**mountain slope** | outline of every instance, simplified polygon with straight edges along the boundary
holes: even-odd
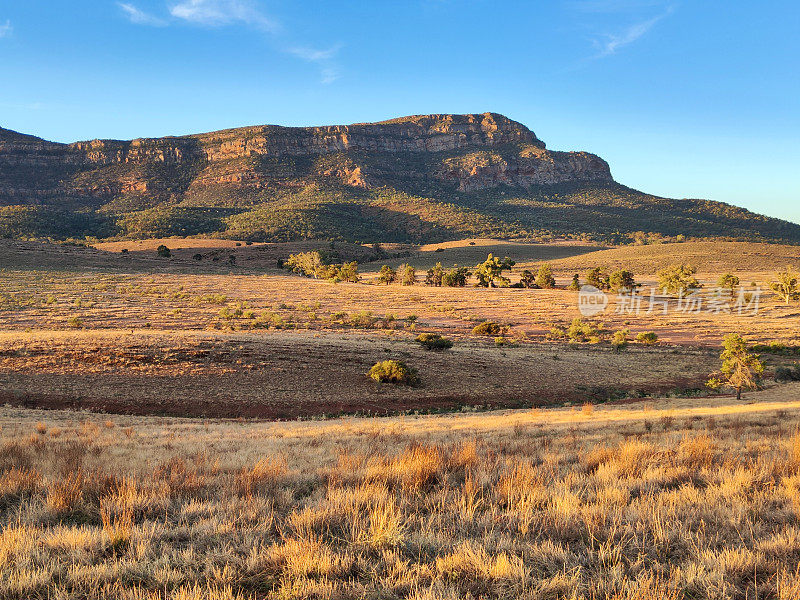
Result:
[[[207,234],[265,240],[312,238],[370,241],[435,241],[471,235],[534,238],[549,234],[608,238],[642,230],[666,235],[715,236],[800,242],[800,226],[720,203],[692,200],[671,200],[647,195],[615,183],[605,160],[585,152],[553,152],[525,126],[495,113],[413,116],[377,123],[301,128],[274,126],[249,127],[188,136],[126,141],[106,140],[59,144],[0,128],[0,236],[97,237]]]

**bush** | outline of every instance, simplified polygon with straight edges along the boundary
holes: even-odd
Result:
[[[491,336],[496,336],[501,334],[503,330],[503,327],[497,323],[492,321],[485,321],[473,328],[472,332],[474,335]]]
[[[632,272],[627,270],[620,270],[612,273],[609,277],[608,285],[610,290],[614,292],[632,292],[636,286],[634,276]]]
[[[442,285],[448,287],[465,287],[470,276],[471,276],[471,272],[465,267],[459,267],[446,271],[443,275],[441,281]]]
[[[157,255],[161,257],[168,258],[171,256],[171,252],[167,246],[162,244],[157,249]]]
[[[622,329],[624,330],[619,330],[614,333],[612,338],[611,345],[615,351],[620,351],[628,346],[628,337],[631,332],[627,329]]]
[[[658,340],[658,335],[653,332],[640,332],[636,337],[636,342],[646,345],[654,345]]]
[[[589,322],[585,322],[580,318],[575,318],[570,325],[566,332],[567,337],[572,341],[577,342],[584,342],[599,343],[603,338],[606,332],[599,327]]]
[[[697,271],[696,267],[688,265],[674,265],[658,272],[659,283],[658,285],[659,289],[671,294],[684,294],[690,291],[702,287],[694,276]]]
[[[416,281],[416,271],[414,267],[408,264],[404,264],[399,267],[398,272],[399,276],[401,280],[401,284],[405,286],[415,285]]]
[[[534,289],[538,287],[536,283],[536,276],[530,270],[526,269],[521,272],[521,278],[518,287],[523,288]]]
[[[420,343],[425,348],[428,350],[432,350],[436,351],[448,349],[453,346],[453,342],[449,339],[435,333],[422,333],[416,338],[416,342]]]
[[[791,381],[800,381],[800,364],[794,364],[794,365],[787,367],[782,366],[777,368],[775,374],[775,380],[780,382],[782,381],[786,382]]]
[[[407,385],[414,385],[419,382],[417,371],[413,368],[400,361],[392,360],[386,360],[377,363],[370,368],[368,375],[371,379],[381,383],[387,383]]]
[[[389,285],[397,280],[397,272],[392,268],[388,265],[383,265],[380,270],[379,276],[378,280],[382,283]]]
[[[536,278],[536,285],[541,288],[546,289],[550,289],[555,288],[556,282],[552,272],[552,267],[548,264],[542,264],[539,269]]]

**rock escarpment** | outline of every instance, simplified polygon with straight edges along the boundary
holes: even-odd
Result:
[[[58,144],[0,129],[0,204],[35,203],[57,196],[113,199],[118,195],[186,192],[190,187],[211,185],[262,188],[272,185],[304,185],[314,178],[332,178],[346,185],[362,188],[390,184],[396,180],[424,178],[448,184],[461,191],[491,188],[500,185],[523,186],[579,181],[612,181],[608,165],[598,157],[585,153],[550,152],[530,129],[501,115],[489,114],[415,116],[378,123],[317,127],[297,127],[265,126],[241,128],[196,135],[127,141],[103,140]],[[274,163],[288,163],[293,158],[305,158],[313,164],[276,170]],[[387,155],[394,167],[386,169]]]

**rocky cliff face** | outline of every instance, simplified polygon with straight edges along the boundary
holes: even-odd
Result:
[[[612,181],[607,163],[592,154],[552,152],[528,128],[499,114],[413,116],[379,123],[300,128],[273,126],[249,127],[188,136],[126,141],[104,140],[59,144],[0,129],[0,205],[38,203],[61,197],[111,200],[124,194],[180,194],[197,187],[226,186],[260,189],[271,186],[303,185],[315,178],[330,178],[346,185],[360,188],[422,178],[448,184],[463,192],[505,185],[525,187],[574,181]],[[294,158],[309,158],[311,166],[275,173],[272,164]],[[336,156],[337,160],[319,161],[326,156]],[[386,155],[394,156],[388,168]]]

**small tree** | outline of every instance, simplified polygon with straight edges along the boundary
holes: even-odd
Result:
[[[161,257],[168,258],[171,256],[171,252],[169,248],[165,245],[164,246],[163,244],[158,246],[157,251],[157,255]]]
[[[439,287],[442,285],[442,281],[444,270],[440,262],[437,262],[435,266],[427,271],[425,280],[425,284],[428,285]]]
[[[306,252],[290,255],[282,265],[296,273],[316,278],[320,276],[320,270],[325,264],[322,255],[319,251]]]
[[[770,287],[772,291],[788,304],[792,301],[800,298],[800,291],[798,288],[798,280],[800,276],[789,266],[785,272],[776,273],[777,281],[770,282]]]
[[[640,332],[636,337],[636,341],[644,345],[650,346],[656,344],[658,340],[658,335],[654,332]]]
[[[503,271],[510,270],[516,262],[507,257],[502,260],[490,253],[485,261],[477,266],[475,273],[478,279],[478,285],[484,287],[504,287],[510,284],[510,280],[502,275]]]
[[[621,270],[614,272],[609,276],[608,285],[610,290],[617,293],[625,291],[632,291],[636,288],[636,283],[632,272],[627,270]]]
[[[527,269],[522,271],[521,276],[520,283],[522,287],[527,288],[534,288],[538,287],[536,283],[536,277],[533,272]]]
[[[383,265],[380,270],[379,277],[379,281],[388,285],[396,281],[397,279],[397,272],[392,268],[388,265]]]
[[[358,283],[360,280],[360,276],[358,270],[358,264],[355,260],[347,263],[343,263],[338,269],[337,277],[342,281],[354,283]]]
[[[401,280],[402,285],[406,286],[410,286],[416,284],[416,272],[415,268],[408,264],[402,264],[398,270],[399,276]]]
[[[470,276],[471,276],[471,272],[465,267],[458,267],[453,269],[452,269],[445,272],[442,277],[442,285],[449,287],[465,287]]]
[[[717,388],[724,384],[728,385],[736,390],[737,400],[741,400],[742,389],[756,389],[765,367],[759,355],[749,352],[746,341],[739,334],[730,334],[725,337],[723,344],[723,350],[720,356],[722,361],[721,374],[723,380],[713,374],[707,385],[712,388]]]
[[[541,265],[538,271],[536,279],[536,283],[540,288],[547,289],[555,288],[556,282],[552,272],[552,266],[546,263]]]
[[[596,267],[586,274],[586,284],[592,286],[600,290],[609,290],[609,275],[605,270],[599,267]]]
[[[580,290],[580,279],[578,274],[574,274],[574,275],[570,284],[568,288],[569,290],[576,291]]]
[[[735,289],[740,285],[740,281],[739,277],[729,273],[723,275],[718,279],[717,284],[718,287],[723,290],[729,290],[731,298],[735,293]]]
[[[673,265],[658,272],[659,284],[659,288],[663,290],[667,293],[676,294],[680,294],[685,293],[692,289],[696,289],[702,287],[694,276],[697,271],[695,266],[685,265]]]

